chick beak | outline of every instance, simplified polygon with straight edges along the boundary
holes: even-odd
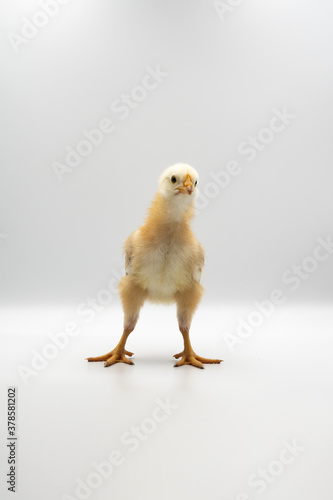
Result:
[[[186,177],[185,181],[184,181],[182,186],[180,186],[177,188],[180,192],[191,195],[193,191],[193,183],[191,178],[189,174],[187,174]]]

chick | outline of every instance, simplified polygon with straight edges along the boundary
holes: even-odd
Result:
[[[149,210],[144,224],[127,238],[124,245],[126,275],[119,282],[119,291],[124,312],[124,328],[122,336],[116,347],[107,354],[97,357],[89,357],[87,361],[104,361],[106,367],[119,362],[134,364],[127,356],[133,356],[132,352],[125,350],[125,346],[128,336],[134,329],[138,320],[140,310],[146,300],[157,303],[176,303],[179,329],[183,336],[184,350],[173,357],[181,358],[174,366],[190,365],[204,369],[203,363],[219,363],[223,360],[202,358],[195,353],[190,343],[189,332],[193,315],[202,297],[204,287],[199,283],[204,263],[204,250],[194,235],[190,227],[190,221],[194,214],[194,202],[198,189],[198,173],[189,165],[180,163],[167,168],[160,177],[158,191]]]

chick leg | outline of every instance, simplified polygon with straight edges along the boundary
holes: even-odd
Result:
[[[198,282],[196,285],[187,291],[177,295],[177,313],[179,328],[182,334],[184,342],[184,351],[173,356],[177,359],[182,358],[173,366],[177,367],[185,365],[191,365],[203,369],[204,367],[203,363],[218,364],[223,360],[204,358],[196,354],[193,349],[190,341],[189,332],[193,315],[196,308],[201,298],[203,290],[202,286]]]
[[[115,348],[110,352],[100,356],[86,358],[88,362],[92,362],[105,361],[104,365],[105,367],[109,366],[118,362],[122,362],[124,363],[134,365],[133,361],[125,357],[127,356],[131,356],[134,354],[124,349],[129,334],[133,331],[138,318],[133,318],[135,322],[134,326],[130,327],[130,322],[126,323],[125,320],[124,330],[120,340]],[[126,324],[128,325],[126,329]]]
[[[91,362],[100,361],[105,361],[104,366],[106,367],[119,362],[134,365],[133,361],[127,358],[126,355],[131,357],[134,353],[125,350],[125,345],[128,337],[135,327],[139,317],[139,313],[146,297],[146,292],[133,281],[131,277],[126,275],[121,280],[119,284],[119,289],[124,311],[124,328],[123,333],[117,345],[113,350],[106,354],[101,356],[87,358],[87,360]]]

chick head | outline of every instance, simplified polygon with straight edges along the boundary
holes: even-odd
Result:
[[[189,165],[184,163],[179,163],[169,167],[164,171],[159,180],[159,192],[167,199],[181,201],[182,203],[189,204],[193,202],[197,194],[198,190],[197,186],[199,177],[197,171]]]

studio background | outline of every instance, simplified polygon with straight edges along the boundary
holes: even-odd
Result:
[[[8,385],[18,387],[19,442],[18,500],[80,498],[75,491],[77,478],[83,480],[118,446],[121,434],[151,415],[158,399],[170,398],[178,408],[132,456],[123,445],[126,463],[91,492],[91,498],[101,499],[112,493],[116,499],[149,498],[203,498],[251,500],[258,492],[246,482],[250,475],[277,458],[286,444],[295,439],[305,451],[265,488],[265,499],[330,499],[328,463],[331,458],[332,375],[331,346],[333,279],[332,217],[333,5],[329,0],[212,1],[194,0],[135,0],[5,1],[0,6],[2,78],[0,218],[1,378],[4,405]],[[207,367],[204,372],[190,367],[173,370],[172,355],[181,345],[174,309],[146,305],[128,347],[136,352],[135,367],[88,365],[83,358],[111,350],[120,336],[123,317],[115,285],[124,271],[122,245],[127,236],[142,223],[164,168],[181,161],[191,164],[199,173],[199,195],[193,228],[207,255],[203,278],[205,294],[193,323],[193,342],[203,356],[224,358],[224,365]],[[41,355],[52,334],[63,331],[74,320],[81,332],[31,377],[22,378],[19,367],[32,367],[36,350]],[[269,315],[245,337],[239,337],[238,325],[268,300]],[[5,409],[1,422],[1,463],[7,468]],[[282,291],[284,303],[272,305],[271,298],[277,288]],[[94,299],[93,318],[83,314]],[[228,334],[236,335],[238,340],[231,349]],[[11,498],[2,475],[2,493]]]
[[[204,1],[158,2],[106,2],[72,1],[59,7],[59,12],[25,44],[7,33],[21,34],[23,16],[30,20],[40,9],[37,2],[2,3],[3,33],[2,44],[3,78],[1,213],[1,274],[2,302],[6,304],[49,303],[77,303],[106,285],[113,269],[123,270],[122,245],[125,238],[142,223],[147,209],[156,191],[159,176],[166,167],[176,162],[188,162],[199,171],[201,195],[207,191],[212,198],[200,201],[201,211],[193,226],[207,253],[204,281],[207,297],[229,302],[264,297],[285,271],[311,253],[318,237],[326,237],[332,229],[332,90],[332,6],[330,2],[271,2],[252,1],[224,10]],[[56,176],[54,162],[65,164],[66,153],[87,138],[82,131],[96,129],[104,118],[111,119],[114,127],[71,172]],[[332,261],[323,264],[311,279],[312,283],[294,297],[298,301],[319,301],[332,299]],[[237,148],[269,126],[275,108],[292,116],[281,132],[264,133],[255,154],[240,152]],[[241,170],[225,187],[206,187],[212,181],[211,172],[218,173],[232,160],[238,162]],[[146,96],[136,90],[147,74],[146,66],[166,74]],[[115,112],[110,108],[116,100],[132,93],[139,98],[127,112]]]

